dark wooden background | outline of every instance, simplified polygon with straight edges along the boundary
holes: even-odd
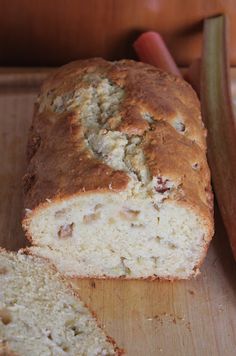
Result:
[[[202,21],[204,17],[218,14],[223,12],[229,14],[230,26],[230,40],[231,64],[236,64],[236,0],[66,0],[0,0],[0,65],[27,66],[50,66],[59,65],[74,59],[95,56],[102,56],[108,59],[116,59],[124,57],[134,57],[131,45],[139,33],[148,30],[155,30],[160,31],[179,65],[187,65],[195,58],[200,55],[201,47],[201,37]]]

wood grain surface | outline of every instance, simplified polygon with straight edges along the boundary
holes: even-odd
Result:
[[[108,334],[114,337],[120,347],[125,348],[128,356],[154,356],[158,355],[173,356],[234,356],[236,352],[236,265],[233,259],[221,220],[216,208],[216,233],[200,275],[197,279],[189,281],[164,282],[156,281],[113,281],[81,280],[76,282],[81,297],[91,308],[97,314],[99,322],[104,326]],[[32,118],[33,106],[39,84],[48,72],[42,71],[14,70],[12,74],[7,70],[0,70],[0,210],[0,245],[15,250],[26,245],[20,222],[22,209],[21,178],[25,170],[25,148],[27,139],[28,129]]]
[[[178,64],[187,65],[200,54],[202,36],[201,31],[203,18],[225,12],[230,18],[230,33],[231,39],[230,43],[232,64],[236,65],[236,43],[234,39],[236,34],[236,5],[235,0],[93,0],[72,0],[68,1],[62,0],[0,0],[0,22],[1,26],[0,37],[0,65],[59,65],[74,59],[95,56],[101,56],[107,59],[116,59],[134,56],[131,45],[141,32],[149,30],[159,31],[163,36],[170,50]]]

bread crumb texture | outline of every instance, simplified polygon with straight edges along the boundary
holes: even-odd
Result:
[[[118,355],[119,351],[107,338],[87,309],[77,297],[73,293],[70,286],[68,286],[47,262],[39,258],[4,252],[0,252],[0,269],[4,272],[0,274],[0,355],[34,356],[41,355],[47,356],[72,355],[95,356]]]
[[[205,130],[201,119],[198,99],[189,85],[181,79],[170,75],[148,65],[126,60],[115,62],[108,62],[101,59],[92,59],[70,63],[53,73],[42,87],[36,106],[28,147],[29,167],[24,179],[26,212],[23,226],[35,246],[32,251],[50,258],[66,274],[83,276],[141,278],[155,277],[168,278],[187,278],[196,274],[205,254],[213,233],[212,196],[209,171],[206,159]]]

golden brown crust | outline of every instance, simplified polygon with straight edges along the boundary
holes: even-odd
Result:
[[[190,86],[183,80],[145,64],[126,60],[115,62],[108,62],[97,58],[73,62],[55,71],[44,83],[41,90],[42,95],[53,91],[55,97],[91,85],[82,80],[84,76],[93,73],[106,78],[122,88],[125,94],[119,109],[122,120],[118,123],[111,120],[110,127],[129,135],[139,135],[143,137],[141,146],[143,150],[148,168],[153,176],[166,176],[178,182],[178,189],[173,199],[177,199],[180,204],[186,204],[198,210],[200,214],[205,220],[210,232],[208,239],[212,236],[213,227],[212,217],[213,203],[209,170],[206,160],[206,145],[205,140],[206,132],[201,120],[199,102],[196,95]],[[85,145],[83,128],[80,122],[73,112],[61,113],[46,111],[39,113],[37,104],[30,136],[28,151],[30,159],[28,170],[24,178],[25,196],[25,208],[34,209],[48,199],[56,201],[75,195],[96,191],[104,192],[111,189],[116,192],[124,190],[129,182],[129,178],[126,172],[114,170],[95,156]],[[173,121],[177,118],[181,121],[180,131],[173,126]],[[143,116],[144,112],[152,116],[153,123],[148,123]],[[92,85],[96,86],[96,78]]]
[[[76,193],[96,190],[101,191],[108,189],[111,183],[113,188],[116,192],[125,188],[129,180],[126,174],[120,171],[115,171],[95,158],[89,151],[85,149],[83,134],[81,128],[74,118],[73,114],[59,116],[53,126],[49,121],[47,115],[41,116],[37,123],[37,133],[41,138],[41,144],[37,152],[32,158],[27,173],[24,178],[24,188],[26,195],[26,207],[31,209],[44,202],[48,199],[60,199],[66,196],[70,196]],[[30,148],[32,151],[32,141],[35,137],[33,133],[30,139]]]

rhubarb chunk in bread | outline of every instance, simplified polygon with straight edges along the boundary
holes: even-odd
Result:
[[[27,173],[24,178],[25,198],[25,216],[22,224],[33,245],[32,252],[50,259],[64,275],[85,277],[166,278],[187,278],[197,274],[213,234],[212,195],[209,170],[206,159],[205,129],[201,119],[199,102],[192,88],[184,81],[148,65],[126,60],[114,62],[108,62],[101,59],[92,59],[71,63],[55,71],[43,84],[36,106],[28,147],[29,164]]]
[[[105,335],[87,309],[79,299],[73,292],[70,286],[62,278],[48,262],[42,259],[21,254],[9,253],[1,251],[0,258],[0,355],[12,355],[25,356],[50,355],[61,356],[65,355],[78,356],[98,356],[119,355],[120,351]]]

